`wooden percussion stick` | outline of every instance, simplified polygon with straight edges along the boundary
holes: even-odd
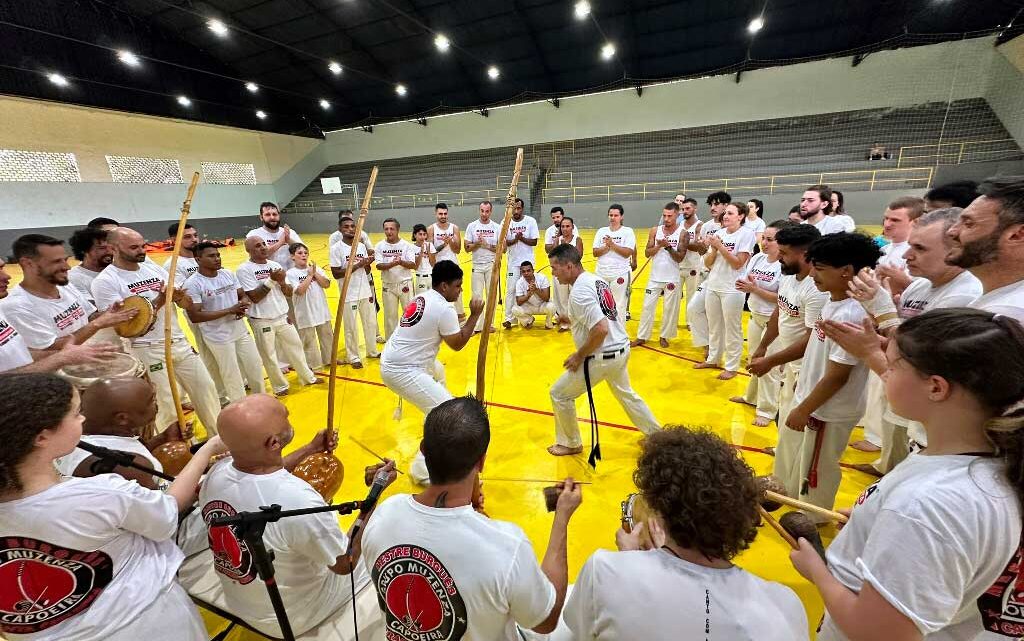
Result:
[[[765,497],[776,502],[827,518],[833,521],[843,524],[848,522],[848,517],[840,513],[809,503],[780,494],[770,490],[765,490]]]
[[[362,449],[376,458],[382,462],[386,462],[385,459],[367,446],[352,436],[350,434],[349,439],[351,440]],[[400,474],[404,474],[405,473],[396,466],[395,470]]]
[[[378,173],[378,168],[375,164],[372,169],[356,225],[355,235],[352,242],[341,287],[334,326],[334,333],[329,371],[328,394],[327,425],[328,429],[334,429],[337,357],[341,334],[344,330],[343,319],[345,304],[345,300],[350,283],[358,245],[361,241],[361,234],[368,211]]]
[[[176,273],[180,250],[186,223],[189,215],[192,200],[200,179],[200,172],[194,172],[181,212],[170,264],[168,279],[165,289],[164,314],[165,314],[164,345],[165,367],[173,403],[181,434],[185,432],[186,421],[182,407],[175,372],[172,349],[172,332],[173,320],[177,312],[174,300]],[[217,426],[206,426],[208,433]]]
[[[491,477],[483,478],[479,480],[486,482],[509,482],[532,483],[542,483],[552,485],[563,482],[565,481],[559,481],[543,479],[538,479]],[[574,484],[579,485],[589,485],[593,482],[574,481]]]
[[[797,542],[781,525],[777,520],[762,507],[758,504],[758,510],[763,520],[765,520],[772,528],[776,530],[779,534],[794,550],[799,549],[799,546]]]
[[[480,402],[485,402],[486,358],[491,326],[495,314],[497,302],[497,290],[500,277],[502,256],[506,246],[506,238],[514,210],[517,187],[520,178],[524,154],[520,147],[517,151],[514,170],[507,196],[505,214],[495,250],[495,255],[486,303],[483,326],[478,354],[476,389],[475,396]]]

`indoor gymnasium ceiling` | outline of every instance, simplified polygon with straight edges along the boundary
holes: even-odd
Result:
[[[590,0],[590,13],[575,0],[28,0],[5,0],[0,6],[0,93],[25,96],[258,129],[312,135],[333,129],[621,87],[635,87],[658,80],[741,70],[816,58],[957,39],[965,32],[998,32],[1004,39],[1022,31],[1021,0]],[[751,34],[751,20],[763,15],[763,28]],[[828,87],[807,87],[808,98]]]

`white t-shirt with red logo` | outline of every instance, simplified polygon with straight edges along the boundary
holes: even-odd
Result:
[[[744,275],[746,267],[745,263],[736,268],[732,267],[720,251],[716,256],[708,277],[704,285],[707,290],[719,293],[736,293],[735,282]],[[714,233],[722,242],[726,251],[735,256],[742,253],[751,254],[756,244],[756,236],[751,230],[741,225],[736,231],[731,233],[725,228],[719,230]]]
[[[573,341],[577,349],[584,345],[591,329],[603,319],[608,320],[608,331],[603,342],[594,354],[618,350],[628,345],[629,339],[621,323],[617,322],[619,312],[616,308],[614,298],[608,283],[591,273],[583,271],[571,286],[570,292],[569,309]]]
[[[390,243],[385,240],[379,242],[374,246],[375,261],[378,265],[396,263],[400,260],[413,262],[416,252],[415,248],[407,241],[400,239],[395,243]],[[411,269],[399,265],[386,270],[381,270],[381,281],[385,284],[394,285],[412,279],[413,273]]]
[[[294,633],[299,635],[320,623],[350,601],[352,595],[350,577],[336,574],[329,569],[347,549],[349,539],[341,530],[335,513],[326,512],[283,519],[267,525],[263,538],[266,548],[274,554],[275,577]],[[278,504],[285,510],[326,506],[323,499],[309,484],[283,469],[269,474],[248,474],[235,468],[230,458],[215,464],[208,473],[198,495],[200,510],[208,526],[214,518],[229,516],[245,511],[259,512],[260,506]],[[262,632],[279,637],[281,632],[264,584],[258,579],[252,556],[246,544],[236,536],[230,525],[208,527],[210,547],[228,610]],[[357,593],[369,580],[360,563],[354,571]]]
[[[32,363],[34,359],[28,349],[22,337],[14,326],[9,323],[0,315],[0,372],[16,369]]]
[[[300,236],[296,231],[292,229],[289,236],[289,242],[280,246],[273,254],[267,257],[287,269],[293,266],[288,244],[303,243]],[[261,227],[251,230],[246,234],[246,238],[257,236],[263,239],[267,245],[276,242],[283,237],[284,231],[283,227],[279,227],[277,231],[271,231],[262,225]]]
[[[364,268],[353,268],[345,298],[345,302],[354,302],[373,297],[373,291],[370,286],[367,273]],[[353,250],[343,240],[331,245],[329,252],[329,263],[331,267],[344,270],[347,266],[349,256]],[[355,252],[356,262],[368,256],[366,248],[362,243],[357,243]],[[338,279],[340,291],[343,279]]]
[[[93,303],[94,302],[91,290],[92,281],[102,272],[95,272],[85,268],[81,265],[77,265],[69,270],[68,274],[69,284],[77,289],[88,300]]]
[[[288,303],[279,283],[271,278],[271,272],[283,269],[282,265],[269,259],[265,263],[257,264],[250,260],[242,263],[236,270],[237,279],[243,290],[247,292],[255,290],[261,285],[271,289],[259,303],[254,303],[247,309],[247,317],[264,320],[275,320],[287,315],[288,311]]]
[[[29,348],[42,350],[51,347],[58,339],[72,334],[88,324],[90,315],[97,310],[75,287],[57,285],[58,298],[54,299],[39,297],[30,293],[22,287],[17,287],[0,303],[0,307],[8,321],[18,329]]]
[[[813,329],[817,320],[821,315],[821,309],[829,299],[829,294],[818,290],[810,275],[801,280],[795,275],[783,275],[780,279],[778,293],[778,335],[775,340],[779,343],[778,350],[784,349],[802,339],[807,329]],[[800,365],[801,359],[796,359],[795,364]]]
[[[325,291],[315,279],[304,294],[294,293],[292,298],[295,315],[295,324],[298,329],[315,327],[331,321],[331,316]],[[286,281],[295,290],[310,277],[307,269],[294,267],[286,272]],[[325,278],[329,278],[321,268],[317,267],[316,272]]]
[[[781,262],[777,260],[772,263],[764,252],[751,257],[745,268],[744,278],[751,277],[759,288],[772,292],[778,292],[780,286],[781,268]],[[768,301],[755,294],[749,294],[747,303],[751,312],[763,315],[770,315],[777,306],[776,302]]]
[[[973,274],[965,270],[948,282],[938,287],[933,287],[931,281],[925,278],[915,278],[906,288],[900,298],[899,315],[901,319],[907,319],[921,314],[928,310],[957,307],[968,307],[981,295],[982,287],[980,282]]]
[[[449,222],[446,228],[442,229],[438,223],[433,224],[433,242],[437,254],[436,261],[448,260],[458,263],[456,254],[448,244],[449,239],[455,236],[459,229],[457,225]]]
[[[701,221],[695,217],[692,224],[688,227],[685,220],[680,217],[678,224],[682,227],[689,237],[687,243],[688,244],[696,242],[702,238],[704,233]],[[702,255],[696,251],[687,251],[679,265],[680,270],[686,270],[685,276],[689,276],[689,270],[699,270],[702,262]],[[699,230],[700,236],[697,235]]]
[[[1007,483],[1002,459],[960,455],[933,456],[912,454],[878,482],[866,489],[853,507],[851,518],[825,552],[831,573],[846,587],[858,593],[867,582],[892,606],[914,623],[926,641],[954,641],[1019,638],[1024,634],[1024,594],[1021,590],[1021,510],[1015,490]],[[818,641],[843,641],[847,639],[826,613]]]
[[[506,243],[515,238],[516,234],[521,232],[525,239],[539,239],[539,231],[537,223],[533,217],[524,215],[523,219],[518,221],[511,219],[508,231],[506,235]],[[518,275],[518,267],[524,262],[534,262],[534,246],[520,242],[508,247],[508,269]]]
[[[527,629],[535,627],[547,618],[555,604],[555,589],[540,568],[530,541],[517,525],[491,519],[478,513],[470,506],[454,508],[434,508],[419,504],[410,494],[392,496],[379,505],[366,527],[362,541],[362,556],[377,592],[391,641],[418,641],[428,639],[460,639],[485,641],[518,641],[520,637],[515,624]]]
[[[611,249],[597,259],[596,273],[610,283],[614,279],[627,276],[631,270],[631,259],[618,253]],[[618,230],[612,231],[609,226],[599,229],[594,238],[592,249],[605,248],[604,239],[609,238],[617,245],[635,250],[636,246],[635,232],[630,228],[621,226]]]
[[[443,336],[456,335],[460,330],[457,314],[451,304],[435,290],[429,289],[414,298],[404,311],[400,322],[386,343],[381,356],[382,366],[392,367],[397,366],[402,367],[431,368],[437,356]]]
[[[465,239],[472,243],[482,243],[496,248],[501,229],[500,225],[491,220],[486,224],[477,219],[468,225],[465,232]],[[493,264],[495,256],[493,251],[481,247],[472,251],[472,261],[474,266],[484,266]]]
[[[534,282],[536,290],[539,291],[550,288],[550,282],[544,274],[534,272]],[[526,295],[530,284],[525,278],[521,278],[516,282],[515,291],[516,297]],[[533,293],[529,299],[528,298],[524,305],[538,306],[546,302],[542,300],[537,293]]]
[[[178,510],[175,498],[158,491],[146,489],[113,473],[93,477],[67,479],[39,493],[17,500],[0,502],[0,631],[8,637],[36,641],[91,641],[114,638],[118,630],[131,623],[171,585],[184,555],[172,540],[178,528]]]
[[[138,264],[139,269],[132,271],[122,269],[112,264],[106,267],[93,281],[92,290],[96,306],[100,311],[104,311],[114,304],[132,295],[137,295],[153,301],[164,287],[168,278],[168,272],[150,260]],[[132,339],[132,346],[163,342],[165,315],[161,309],[156,312],[156,321],[151,330],[143,336]],[[172,339],[184,339],[184,334],[180,328],[177,314],[172,314]]]
[[[213,278],[207,277],[198,272],[188,278],[184,288],[194,303],[200,303],[204,312],[218,311],[230,308],[238,303],[238,290],[242,287],[234,273],[221,268]],[[243,337],[248,330],[241,320],[231,315],[196,324],[204,339],[213,343],[222,344],[232,342]]]

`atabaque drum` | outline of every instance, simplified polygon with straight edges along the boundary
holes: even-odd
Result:
[[[157,316],[154,307],[150,300],[141,296],[134,295],[125,298],[122,304],[124,310],[136,310],[137,314],[132,318],[115,326],[115,331],[121,338],[136,338],[147,334],[157,322]]]
[[[621,504],[621,523],[624,530],[631,533],[635,527],[642,523],[644,524],[644,529],[641,535],[641,543],[642,549],[653,549],[654,545],[650,537],[648,520],[652,515],[649,507],[639,493],[631,493],[627,497]]]
[[[308,482],[324,499],[327,503],[331,502],[341,486],[344,478],[344,467],[341,461],[331,453],[323,452],[317,452],[306,457],[293,469],[292,474]]]
[[[114,352],[100,362],[66,366],[57,372],[68,380],[81,392],[100,379],[115,378],[146,378],[146,367],[140,360],[129,354]]]

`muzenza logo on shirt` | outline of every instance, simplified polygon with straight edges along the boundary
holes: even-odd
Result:
[[[221,501],[212,501],[203,506],[202,515],[208,526],[208,536],[211,552],[214,558],[214,567],[217,572],[242,585],[250,583],[256,578],[257,574],[251,554],[245,542],[238,538],[233,526],[210,526],[211,521],[218,518],[237,515],[237,511],[228,503]]]
[[[603,314],[608,320],[617,321],[617,312],[614,297],[608,284],[599,279],[595,281],[595,285],[601,310]]]
[[[413,545],[397,545],[383,552],[374,563],[371,576],[377,591],[379,604],[387,619],[387,641],[454,641],[462,638],[467,630],[467,616],[465,604],[453,579],[443,564],[429,551]]]
[[[425,309],[425,300],[422,296],[418,296],[410,303],[406,306],[399,324],[403,327],[412,327],[419,323],[423,317]]]
[[[1024,542],[1022,542],[999,578],[976,602],[982,618],[982,624],[985,629],[998,635],[1016,638],[1024,635],[1024,564]]]
[[[0,540],[0,630],[12,634],[32,634],[52,627],[78,614],[90,606],[112,580],[113,562],[109,555],[100,551],[87,552],[69,549],[27,537],[5,537]]]

